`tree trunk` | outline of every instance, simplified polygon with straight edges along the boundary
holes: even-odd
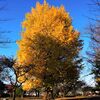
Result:
[[[14,89],[13,94],[13,100],[17,99],[16,98],[16,89]]]
[[[36,96],[39,97],[39,93],[40,94],[38,89],[36,92]]]
[[[50,91],[47,91],[44,93],[43,100],[49,100],[54,99],[53,90],[48,90]]]
[[[50,91],[50,95],[49,95],[51,99],[54,99],[54,94],[53,87]]]
[[[24,91],[22,89],[21,98],[22,99],[23,99]]]

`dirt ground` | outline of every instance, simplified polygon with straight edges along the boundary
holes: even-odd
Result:
[[[43,100],[39,98],[27,97],[25,98],[21,99],[23,98],[16,98],[16,100]],[[12,98],[0,98],[0,100],[12,100]]]
[[[80,96],[78,97],[70,97],[66,98],[68,97],[62,98],[58,98],[54,100],[100,100],[100,96],[86,96],[88,97],[84,96]]]
[[[81,96],[79,97],[70,97],[58,98],[54,100],[100,100],[100,96],[91,96],[87,97]],[[26,98],[21,99],[23,98],[16,98],[16,100],[42,100],[42,98],[38,98],[30,97],[24,97]],[[12,98],[5,98],[7,99],[3,98],[0,98],[0,100],[12,100]]]

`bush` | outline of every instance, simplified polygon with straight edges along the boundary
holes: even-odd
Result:
[[[3,93],[2,95],[1,93],[1,97],[10,97],[10,95],[8,94]]]

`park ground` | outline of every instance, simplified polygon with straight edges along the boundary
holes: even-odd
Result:
[[[100,96],[86,96],[88,97],[84,96],[80,96],[78,97],[69,97],[57,98],[54,100],[100,100]],[[38,98],[30,97],[26,97],[22,99],[20,98],[16,98],[16,100],[42,100],[42,98]],[[7,99],[3,98],[0,98],[0,100],[12,100],[12,98],[5,98]]]

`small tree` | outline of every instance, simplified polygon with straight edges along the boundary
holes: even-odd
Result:
[[[4,56],[3,56],[1,57],[0,58],[0,66],[2,69],[0,73],[1,80],[4,81],[5,81],[12,85],[13,91],[13,100],[15,100],[16,96],[16,89],[18,89],[18,86],[20,88],[22,84],[23,83],[27,80],[23,80],[23,81],[19,83],[19,82],[18,78],[23,75],[19,74],[21,75],[18,74],[20,69],[18,69],[18,66],[16,70],[15,67],[14,68],[16,60],[12,58],[8,58]]]

